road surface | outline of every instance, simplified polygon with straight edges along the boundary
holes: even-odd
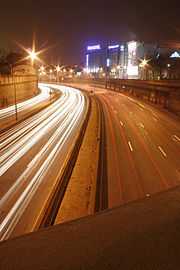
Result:
[[[61,97],[47,108],[0,135],[0,218],[0,239],[3,240],[13,236],[32,231],[46,204],[50,194],[51,194],[59,176],[60,176],[77,137],[85,117],[88,106],[88,102],[84,95],[80,91],[67,87],[52,85],[39,84],[43,92],[49,92],[49,86],[57,90],[61,91]]]
[[[180,185],[180,120],[170,115],[170,113],[160,110],[152,105],[147,104],[140,100],[135,99],[119,93],[88,85],[78,84],[78,88],[84,88],[95,93],[102,104],[105,117],[107,144],[107,160],[108,182],[108,206],[109,208],[124,204],[131,201],[151,196],[151,195],[174,187]]]

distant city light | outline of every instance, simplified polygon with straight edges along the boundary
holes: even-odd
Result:
[[[149,59],[150,60],[144,59],[140,59],[141,63],[138,65],[143,68],[149,64],[147,63],[151,60]]]
[[[57,65],[56,70],[58,73],[60,71],[60,67],[61,66]]]
[[[128,43],[128,49],[130,52],[136,50],[137,46],[137,42],[133,41],[132,41]]]
[[[138,76],[138,66],[134,66],[130,65],[127,67],[127,74],[130,76]]]
[[[124,51],[124,45],[121,45],[120,47],[120,51]]]
[[[112,73],[115,73],[116,71],[115,67],[114,69],[113,67],[111,70]]]
[[[89,54],[87,54],[86,57],[86,67],[88,70],[89,64]]]
[[[114,49],[119,48],[119,45],[112,45],[108,46],[108,49]]]
[[[41,70],[43,72],[45,68],[43,67],[45,66],[41,66],[40,68],[40,72]]]
[[[88,46],[87,49],[88,51],[95,50],[100,50],[101,48],[102,47],[98,44],[99,45]]]
[[[171,58],[180,58],[180,54],[176,51],[177,52],[172,53],[170,57]]]
[[[111,59],[107,58],[106,63],[107,67],[111,66],[110,65],[110,60]]]

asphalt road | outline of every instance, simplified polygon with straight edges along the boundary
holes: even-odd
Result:
[[[143,198],[148,197],[155,193],[161,192],[176,186],[180,185],[180,120],[169,113],[159,109],[152,105],[147,104],[128,96],[118,93],[100,88],[87,85],[77,85],[77,86],[94,92],[98,97],[103,106],[105,118],[107,142],[107,159],[108,181],[108,206],[109,208],[128,203],[128,202]]]
[[[109,207],[112,207],[145,197],[155,193],[163,191],[180,184],[180,122],[159,111],[152,106],[146,105],[141,102],[120,94],[112,93],[101,94],[100,99],[103,105],[106,121],[107,143],[108,182],[108,193]]]
[[[56,182],[61,173],[70,152],[74,144],[85,117],[88,105],[85,97],[80,91],[67,87],[55,85],[50,85],[51,87],[61,91],[61,97],[47,108],[10,129],[0,135],[0,199],[0,239],[2,240],[28,232],[32,231],[35,227],[36,223],[44,208]],[[49,92],[49,87],[40,83],[41,92]]]

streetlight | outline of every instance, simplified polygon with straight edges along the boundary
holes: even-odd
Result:
[[[143,80],[145,76],[145,79],[147,79],[147,74],[146,70],[147,72],[146,67],[148,66],[148,62],[151,60],[148,60],[144,58],[145,59],[140,59],[141,63],[140,62],[139,67],[143,69]]]
[[[28,54],[30,55],[27,57],[31,59],[32,67],[34,65],[34,61],[39,58],[37,57],[38,53],[34,51],[34,49],[30,50],[27,50]]]
[[[14,76],[13,63],[11,67],[11,72],[12,78],[14,89],[14,99],[15,105],[14,103],[15,107],[15,116],[17,122],[18,119],[18,115],[17,100],[16,85],[14,78]]]

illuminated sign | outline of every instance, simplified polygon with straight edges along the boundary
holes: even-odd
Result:
[[[114,49],[119,48],[119,45],[112,45],[108,46],[108,49]]]
[[[171,54],[170,58],[180,58],[180,54],[177,52],[175,52]]]
[[[88,46],[87,49],[88,51],[93,50],[100,50],[101,48],[99,44],[98,45]]]

